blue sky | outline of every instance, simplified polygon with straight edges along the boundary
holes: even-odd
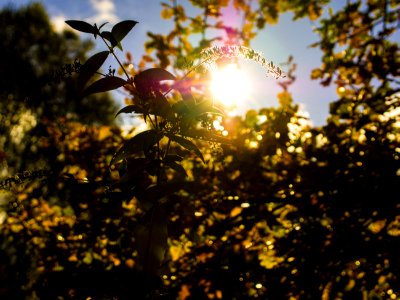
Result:
[[[298,67],[296,73],[297,79],[291,90],[295,102],[301,104],[302,108],[309,114],[314,125],[323,125],[328,115],[329,103],[337,98],[334,87],[327,88],[320,86],[318,82],[310,80],[310,71],[320,65],[321,53],[318,49],[314,49],[307,47],[318,40],[318,36],[313,31],[313,27],[318,26],[307,19],[293,22],[289,13],[280,17],[279,23],[274,26],[269,26],[261,32],[252,42],[251,46],[254,50],[261,51],[267,59],[272,61],[276,64],[286,61],[289,55],[293,55]],[[69,19],[85,20],[92,23],[110,22],[112,24],[125,19],[137,20],[139,23],[124,41],[124,48],[129,51],[138,59],[144,51],[143,47],[147,31],[158,33],[166,33],[174,25],[169,21],[162,20],[160,16],[161,6],[159,0],[42,0],[37,2],[41,2],[47,10],[56,27],[62,28],[64,20]],[[256,109],[277,105],[276,94],[280,91],[274,78],[266,77],[261,68],[254,63],[248,62],[244,66],[247,72],[251,72],[254,89],[251,98],[242,109],[242,111],[252,108]],[[0,7],[11,3],[17,7],[32,2],[27,0],[0,0]],[[334,0],[335,7],[342,5],[345,0]],[[183,4],[188,1],[182,0],[178,2]],[[191,8],[189,12],[196,13]],[[100,44],[97,49],[101,49]]]

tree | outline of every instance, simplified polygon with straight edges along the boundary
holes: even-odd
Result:
[[[0,12],[0,24],[2,28],[0,35],[0,81],[2,82],[0,90],[0,106],[2,113],[0,117],[0,128],[1,134],[0,143],[3,155],[7,156],[7,163],[11,173],[15,166],[15,171],[28,169],[27,163],[38,159],[38,140],[45,132],[45,123],[55,121],[64,118],[69,121],[77,121],[87,124],[110,124],[114,119],[112,115],[115,110],[115,104],[108,94],[82,98],[76,83],[76,75],[71,77],[79,70],[80,61],[86,60],[86,56],[93,44],[88,41],[81,41],[76,34],[69,31],[56,33],[50,22],[41,4],[33,4],[17,9],[10,7],[3,8]]]

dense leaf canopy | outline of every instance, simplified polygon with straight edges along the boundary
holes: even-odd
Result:
[[[103,39],[107,49],[88,59],[77,79],[84,95],[122,88],[129,94],[126,107],[112,114],[131,114],[142,118],[148,127],[145,131],[125,133],[115,126],[89,126],[63,118],[45,123],[47,134],[40,139],[40,151],[53,158],[51,168],[39,171],[27,170],[1,181],[3,207],[0,217],[0,296],[6,299],[271,299],[399,299],[400,211],[398,185],[400,181],[399,47],[393,36],[397,33],[400,4],[396,1],[348,1],[340,10],[321,15],[328,1],[257,1],[210,1],[190,0],[191,4],[203,10],[199,16],[189,16],[176,0],[163,4],[162,17],[174,21],[175,27],[168,36],[151,33],[145,46],[148,51],[138,66],[133,66],[130,53],[122,63],[114,52],[114,47],[122,47],[125,35],[134,33],[135,21],[122,21],[108,31],[91,24],[75,20],[67,22],[74,29]],[[292,10],[295,19],[306,17],[318,23],[319,42],[314,45],[322,50],[321,66],[312,71],[311,77],[326,85],[337,86],[338,99],[332,99],[330,115],[325,126],[313,127],[292,98],[290,89],[295,77],[295,64],[290,57],[284,78],[276,80],[283,90],[277,95],[278,107],[248,111],[245,117],[224,116],[222,107],[215,106],[205,91],[201,50],[207,49],[209,55],[221,55],[221,48],[210,47],[215,37],[208,37],[209,30],[221,30],[221,39],[229,46],[232,41],[247,47],[258,30],[277,21],[280,14]],[[220,19],[220,10],[230,3],[244,16],[243,28],[226,28]],[[117,73],[90,80],[109,55],[114,56],[122,68]],[[200,33],[202,37],[198,45],[189,44],[189,36]],[[283,75],[270,62],[266,67],[276,75]],[[15,88],[17,94],[27,90]]]

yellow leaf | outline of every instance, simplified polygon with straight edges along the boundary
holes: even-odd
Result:
[[[284,107],[289,106],[292,102],[292,97],[290,93],[285,91],[283,91],[277,95],[280,105]]]
[[[386,224],[386,220],[378,220],[374,222],[373,221],[370,225],[369,223],[368,229],[373,233],[376,234],[380,232],[385,226]]]
[[[75,255],[77,254],[72,254],[68,259],[68,261],[73,262],[77,262],[78,260],[77,256]]]
[[[269,250],[267,251],[263,251],[259,253],[258,257],[260,261],[260,265],[266,268],[267,269],[272,269],[279,264],[285,260],[281,257],[276,257],[274,251]]]
[[[105,139],[106,138],[107,138],[112,135],[112,134],[111,130],[109,126],[102,126],[99,128],[98,137],[99,141],[101,141]]]
[[[164,7],[160,14],[161,16],[161,18],[166,19],[170,19],[173,15],[173,10],[169,8],[165,7]]]
[[[235,207],[231,210],[230,215],[230,217],[233,218],[240,214],[242,212],[242,208],[240,207]]]
[[[184,300],[191,296],[190,291],[188,285],[183,285],[182,284],[181,289],[178,294],[178,299],[180,300]]]
[[[93,259],[92,254],[90,252],[86,252],[85,256],[83,260],[83,262],[87,264],[91,264]]]
[[[15,232],[13,233],[17,233],[19,232],[23,229],[23,225],[19,224],[12,224],[10,227],[11,231]]]
[[[173,245],[169,248],[172,261],[175,261],[179,259],[183,253],[184,251],[182,246],[178,244],[174,244],[176,245]]]
[[[345,288],[346,291],[349,291],[353,289],[356,283],[354,279],[351,279],[348,283],[346,287]]]

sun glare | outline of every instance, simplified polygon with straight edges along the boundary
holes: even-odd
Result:
[[[241,105],[239,104],[249,99],[250,93],[250,83],[248,75],[235,64],[229,64],[218,68],[212,72],[212,78],[210,87],[213,97],[224,105],[228,107],[236,107]]]

